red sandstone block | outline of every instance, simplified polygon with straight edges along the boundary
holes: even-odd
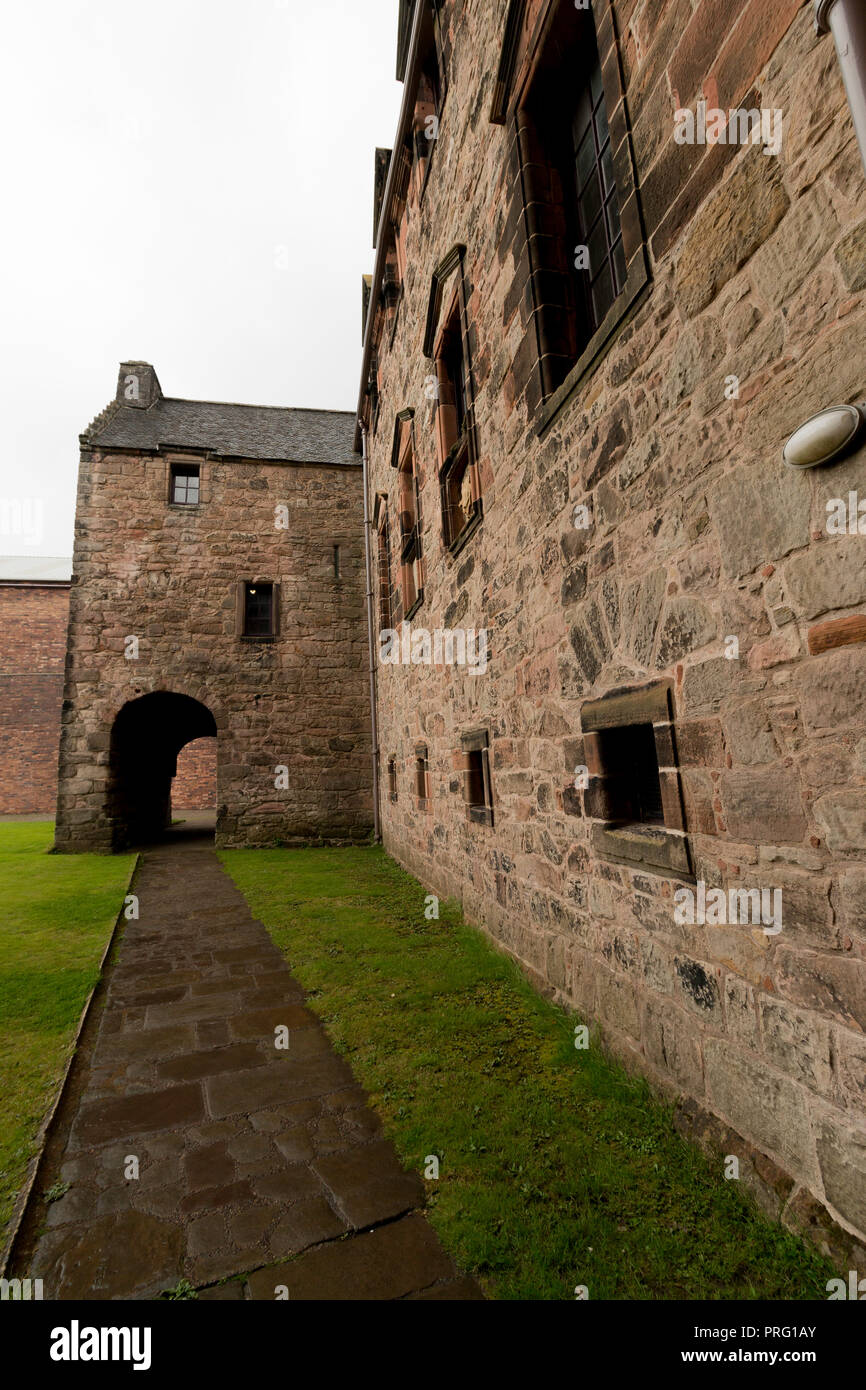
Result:
[[[808,653],[815,655],[834,648],[866,641],[866,615],[853,615],[839,619],[823,622],[808,629]]]
[[[713,70],[717,81],[718,105],[724,109],[729,109],[736,104],[770,58],[801,7],[801,0],[752,0],[722,49]]]
[[[714,71],[720,50],[731,31],[733,24],[746,4],[746,0],[726,0],[726,4],[719,4],[717,0],[702,0],[681,38],[668,69],[671,88],[678,97],[680,106],[686,105],[697,95],[705,79]]]

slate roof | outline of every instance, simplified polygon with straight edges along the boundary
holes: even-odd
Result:
[[[111,403],[80,437],[83,446],[151,450],[180,447],[211,451],[218,455],[259,459],[358,466],[358,459],[353,447],[355,422],[354,412],[256,406],[161,397],[147,409],[126,406],[116,401]]]

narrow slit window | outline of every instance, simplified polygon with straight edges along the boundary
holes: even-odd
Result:
[[[397,783],[397,766],[396,757],[392,756],[388,759],[387,771],[388,781],[389,798],[391,802],[396,802],[398,798]]]
[[[465,760],[464,787],[464,796],[468,819],[477,823],[493,825],[493,808],[488,745],[488,737],[485,731],[465,736],[463,740],[463,749]]]
[[[416,749],[415,770],[415,789],[418,800],[426,803],[428,799],[428,751],[426,746],[420,746]]]

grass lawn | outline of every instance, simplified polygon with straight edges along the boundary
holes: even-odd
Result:
[[[0,822],[0,1145],[0,1245],[42,1121],[54,1097],[84,1001],[99,975],[99,962],[125,894],[135,856],[48,855],[54,837],[52,822]]]
[[[574,1047],[575,1019],[535,994],[517,968],[443,902],[438,921],[424,919],[425,890],[376,848],[226,851],[219,857],[311,995],[311,1004],[367,1089],[406,1165],[423,1173],[427,1154],[440,1159],[440,1179],[427,1183],[432,1224],[461,1267],[477,1276],[490,1296],[507,1299],[574,1299],[576,1285],[587,1285],[590,1299],[822,1299],[834,1270],[816,1253],[761,1215],[740,1188],[672,1129],[671,1109],[594,1048],[580,1051]]]

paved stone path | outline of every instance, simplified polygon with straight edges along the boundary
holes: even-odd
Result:
[[[420,1176],[405,1172],[345,1061],[336,1054],[281,955],[219,864],[209,839],[191,837],[145,851],[133,888],[140,901],[140,920],[128,922],[109,975],[104,1007],[72,1096],[59,1164],[39,1186],[59,1180],[71,1184],[65,1196],[42,1208],[46,1220],[26,1272],[43,1279],[45,1299],[152,1298],[185,1277],[207,1297],[274,1299],[280,1285],[295,1299],[481,1298],[475,1283],[460,1277],[422,1213],[424,1190]],[[275,1047],[275,1028],[288,1028],[289,1049]],[[140,1177],[126,1176],[137,1157]],[[217,1282],[244,1273],[247,1281]]]

